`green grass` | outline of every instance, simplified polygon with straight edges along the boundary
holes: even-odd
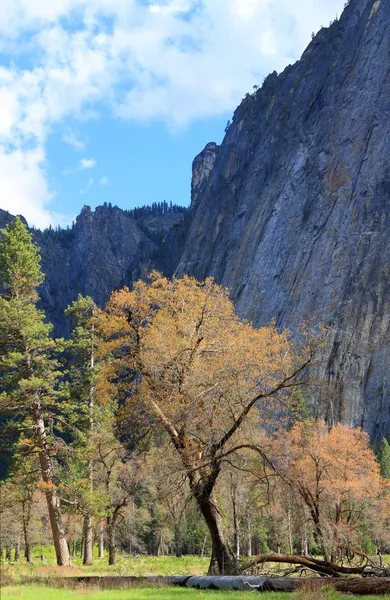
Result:
[[[96,575],[141,576],[206,575],[210,559],[193,556],[185,556],[178,558],[170,556],[158,557],[149,556],[131,557],[119,556],[115,566],[109,566],[107,559],[94,557],[94,562],[92,566],[84,567],[80,558],[72,558],[72,568],[57,568],[54,553],[46,553],[45,561],[41,561],[39,553],[33,552],[34,565],[32,566],[23,561],[4,565],[11,577],[18,583],[23,577],[41,576],[46,578],[53,576],[81,576]]]
[[[77,590],[57,589],[41,586],[14,586],[1,589],[1,600],[14,600],[18,599],[25,600],[208,600],[248,600],[259,596],[257,592],[232,592],[202,591],[178,588],[139,588],[124,590],[100,591],[89,590],[80,586]],[[279,593],[265,593],[260,595],[262,600],[298,600],[302,598],[309,600],[314,600],[314,596],[308,596],[299,594]],[[318,600],[347,600],[351,596],[344,596],[331,591],[323,595],[320,593]],[[374,600],[375,596],[365,596],[366,600]]]
[[[201,591],[179,588],[143,587],[115,590],[100,590],[96,587],[89,587],[78,583],[74,589],[57,588],[45,584],[53,578],[89,575],[159,576],[180,575],[204,575],[207,571],[209,559],[191,556],[180,557],[159,557],[145,556],[135,557],[118,556],[118,564],[112,568],[107,565],[107,558],[101,559],[94,557],[94,564],[90,567],[83,567],[81,558],[74,558],[72,568],[61,568],[56,566],[54,552],[50,549],[45,550],[45,561],[41,562],[39,550],[34,551],[34,566],[28,565],[23,561],[16,564],[1,564],[2,580],[9,585],[0,590],[1,600],[21,599],[22,600],[164,600],[241,600],[258,597],[257,592],[227,592]],[[333,591],[317,592],[315,596],[309,593],[297,592],[292,594],[274,593],[261,593],[262,600],[347,600],[350,596],[338,594]],[[390,600],[390,596],[365,596],[366,600],[373,600],[379,598]]]

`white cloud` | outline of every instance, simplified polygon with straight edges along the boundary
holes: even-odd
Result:
[[[0,141],[1,173],[5,172],[4,163],[12,167],[1,184],[7,195],[1,194],[0,207],[25,205],[25,215],[35,213],[34,222],[43,224],[54,218],[49,206],[54,194],[49,189],[45,169],[46,141],[54,126],[64,126],[63,141],[81,151],[85,145],[66,121],[96,117],[103,102],[117,116],[142,122],[158,119],[173,128],[185,126],[194,120],[233,110],[244,94],[272,70],[280,70],[298,57],[310,39],[310,34],[342,12],[343,0],[246,0],[155,0],[148,4],[138,0],[3,0],[0,15],[0,52],[9,57],[9,67],[0,66]],[[80,169],[93,169],[96,161],[84,158],[80,163]],[[23,182],[25,177],[33,188],[31,192]]]
[[[89,170],[93,169],[96,165],[96,161],[93,159],[84,158],[82,159],[81,159],[79,164],[81,170]]]
[[[78,150],[82,150],[84,149],[86,144],[81,140],[78,138],[74,131],[70,130],[65,131],[62,137],[63,141],[70,146]]]
[[[0,148],[0,188],[1,208],[8,211],[12,214],[22,214],[30,224],[40,227],[47,227],[51,223],[67,225],[70,220],[64,215],[60,215],[50,209],[50,204],[53,199],[53,194],[48,187],[46,176],[43,166],[43,156],[39,150],[27,151],[18,150],[8,153]]]
[[[100,178],[99,183],[100,186],[108,186],[109,184],[109,179],[105,176],[104,176]]]

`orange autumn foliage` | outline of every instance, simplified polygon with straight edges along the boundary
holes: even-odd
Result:
[[[160,425],[180,458],[179,462],[209,528],[213,544],[213,557],[218,563],[219,572],[226,572],[234,567],[224,536],[224,529],[214,493],[215,484],[228,455],[230,461],[235,451],[239,451],[252,430],[253,418],[273,412],[275,398],[288,405],[290,388],[296,385],[298,376],[311,362],[319,344],[318,339],[303,327],[299,343],[293,341],[288,331],[278,331],[275,324],[256,329],[249,323],[241,321],[236,314],[227,289],[219,286],[210,278],[201,283],[190,277],[169,280],[153,272],[150,283],[137,282],[132,291],[125,289],[113,294],[100,321],[100,330],[105,340],[103,347],[105,367],[101,373],[126,400],[129,414],[143,413],[141,421]],[[134,426],[134,418],[128,418],[129,424]]]
[[[330,429],[325,422],[320,420],[298,423],[289,431],[276,435],[268,450],[276,471],[280,476],[283,484],[288,486],[308,509],[315,529],[317,540],[321,545],[325,556],[334,551],[337,546],[354,545],[359,542],[358,528],[364,523],[365,519],[374,520],[376,526],[380,521],[384,526],[387,515],[386,508],[389,504],[388,487],[385,480],[381,478],[379,465],[369,443],[369,436],[360,429],[354,429],[338,424]]]

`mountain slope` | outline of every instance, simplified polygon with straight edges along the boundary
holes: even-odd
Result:
[[[188,225],[188,217],[185,209],[174,207],[175,212],[167,212],[163,214],[151,214],[142,218],[135,218],[132,212],[105,205],[98,207],[93,212],[87,205],[83,208],[72,229],[59,231],[50,229],[44,231],[34,230],[34,239],[41,248],[42,266],[46,279],[40,289],[41,305],[50,321],[55,325],[55,335],[68,335],[70,325],[64,317],[64,310],[80,294],[92,296],[99,306],[104,306],[114,289],[128,286],[155,268],[167,275],[172,275],[176,268],[181,254]],[[0,209],[0,229],[14,218]]]
[[[320,374],[331,384],[331,393],[326,394],[324,411],[327,417],[362,426],[378,441],[390,428],[390,385],[387,381],[390,362],[390,118],[390,2],[386,0],[351,0],[340,20],[314,38],[299,62],[287,68],[280,76],[270,75],[260,90],[245,98],[237,109],[222,146],[214,148],[213,162],[202,153],[196,160],[200,184],[193,187],[193,220],[177,273],[190,273],[201,279],[209,274],[230,288],[240,314],[260,326],[275,317],[279,325],[293,328],[312,315],[330,326],[326,360]],[[211,170],[205,167],[203,181],[201,174],[203,164],[214,164]]]

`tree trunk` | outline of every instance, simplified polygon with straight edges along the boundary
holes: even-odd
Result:
[[[220,575],[235,574],[237,570],[237,566],[229,550],[224,533],[222,519],[213,493],[209,494],[204,494],[200,497],[196,496],[197,502],[208,527],[210,533],[212,544],[212,555],[208,573],[209,575],[218,574]]]
[[[290,553],[292,556],[293,552],[293,540],[292,531],[291,512],[291,500],[289,497],[288,510],[288,527],[289,547]]]
[[[98,557],[100,558],[104,558],[104,527],[102,523],[99,528],[99,534],[98,553]]]
[[[235,557],[238,562],[240,558],[240,539],[239,520],[237,502],[237,490],[235,485],[232,494],[232,498],[233,518],[234,540],[234,547]]]
[[[31,511],[31,504],[26,505],[23,501],[22,508],[23,535],[24,539],[24,555],[26,560],[28,564],[33,564],[32,553],[32,549],[31,544],[29,527]]]
[[[49,453],[46,436],[46,432],[42,415],[41,406],[39,402],[34,402],[32,413],[40,448],[39,457],[42,476],[43,481],[46,485],[45,493],[47,502],[50,521],[58,566],[70,566],[71,564],[69,549],[66,541],[59,496],[53,481],[53,464]]]
[[[83,565],[91,566],[93,563],[93,532],[92,519],[90,514],[85,514],[83,522],[83,538],[84,542],[83,561]]]
[[[301,541],[301,552],[303,556],[308,556],[309,552],[308,551],[308,545],[307,528],[306,521],[303,526],[303,529]]]
[[[249,516],[247,519],[247,528],[248,542],[247,555],[248,557],[252,557],[253,553],[252,546],[252,526],[251,519]]]
[[[108,563],[110,566],[116,564],[116,549],[115,528],[115,524],[113,521],[113,517],[107,517],[107,533],[108,555]]]
[[[127,505],[127,498],[125,497],[118,503],[113,512],[112,515],[107,517],[107,535],[108,541],[109,561],[109,565],[116,565],[116,531],[117,521],[120,515],[122,508]]]
[[[182,555],[182,540],[180,523],[176,522],[175,520],[174,527],[174,536],[175,556],[179,559]]]
[[[14,551],[14,562],[19,562],[20,560],[20,534],[15,544]]]
[[[11,561],[12,557],[12,548],[11,544],[7,543],[6,547],[6,551],[5,558],[6,560]]]

